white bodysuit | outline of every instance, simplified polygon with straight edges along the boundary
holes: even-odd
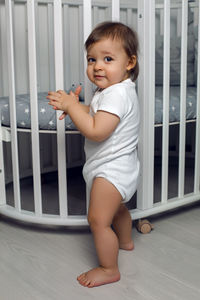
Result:
[[[139,175],[139,161],[137,155],[137,149],[140,117],[139,112],[139,108],[137,96],[135,89],[135,83],[130,80],[132,79],[127,79],[122,82],[115,84],[101,91],[96,92],[91,102],[90,109],[90,114],[93,116],[99,110],[108,112],[116,115],[120,118],[120,122],[110,136],[102,142],[98,142],[87,139],[85,141],[85,146],[86,162],[83,169],[83,175],[90,191],[94,178],[98,177],[102,177],[106,179],[114,185],[120,193],[124,202],[129,201],[135,192],[137,187],[137,183]]]

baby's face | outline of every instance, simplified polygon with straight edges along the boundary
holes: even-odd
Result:
[[[88,63],[87,68],[87,75],[91,82],[92,82],[100,88],[104,89],[112,85],[120,82],[128,78],[128,72],[131,68],[131,62],[124,49],[122,45],[121,41],[117,40],[107,39],[106,38],[97,42],[90,46],[87,53],[87,59]]]

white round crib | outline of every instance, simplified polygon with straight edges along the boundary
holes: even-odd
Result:
[[[138,190],[128,205],[133,220],[159,213],[196,202],[200,199],[200,136],[200,78],[200,62],[196,58],[200,52],[199,37],[200,1],[179,1],[170,5],[170,1],[140,0],[84,1],[58,0],[6,0],[0,2],[1,27],[0,34],[0,49],[1,53],[0,70],[0,196],[0,214],[22,222],[50,225],[83,226],[87,225],[88,194],[81,173],[84,162],[84,139],[68,120],[58,121],[58,116],[52,115],[45,126],[41,117],[45,111],[39,99],[40,93],[53,89],[67,89],[74,84],[83,83],[84,89],[83,101],[90,103],[93,88],[87,79],[84,72],[86,65],[83,47],[84,41],[95,24],[105,20],[120,20],[137,30],[140,42],[140,74],[137,84],[138,93],[141,106],[141,135],[139,145],[139,152],[141,164],[141,174]],[[179,68],[179,85],[175,87],[171,79],[175,78],[171,72],[170,47],[173,53],[173,39],[180,43]],[[22,109],[27,119],[22,121],[18,113],[22,107],[22,101],[20,97],[25,94],[29,95],[28,106]],[[186,77],[188,64],[195,69],[196,78]],[[191,33],[194,38],[193,49],[187,48],[191,43]],[[5,103],[5,98],[10,100]]]

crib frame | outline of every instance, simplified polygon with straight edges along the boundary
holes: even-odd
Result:
[[[164,17],[164,55],[163,108],[162,171],[162,186],[161,201],[155,205],[153,200],[154,156],[154,115],[155,83],[155,0],[133,1],[138,9],[138,33],[140,41],[140,75],[138,81],[138,95],[140,100],[142,118],[140,140],[138,148],[141,164],[141,170],[140,181],[137,194],[137,208],[129,211],[133,220],[149,216],[193,203],[200,199],[200,150],[200,59],[198,60],[197,97],[196,137],[195,152],[194,192],[184,196],[185,145],[186,121],[185,117],[186,99],[187,25],[188,1],[182,0],[182,22],[181,27],[182,37],[181,66],[181,107],[180,130],[179,159],[179,170],[178,197],[169,200],[167,196],[168,182],[169,118],[169,58],[170,34],[169,30],[170,16],[170,1],[164,0],[164,7],[162,6]],[[35,0],[27,0],[28,30],[29,71],[31,106],[31,129],[33,169],[34,201],[35,209],[34,213],[21,209],[19,168],[18,159],[18,145],[17,132],[21,130],[16,127],[15,80],[13,41],[12,6],[12,0],[5,0],[7,23],[7,40],[9,85],[10,115],[11,125],[9,129],[0,125],[0,214],[4,215],[13,219],[30,223],[49,225],[84,226],[88,224],[86,216],[74,216],[68,215],[67,199],[66,154],[65,134],[79,134],[78,132],[70,131],[65,132],[64,121],[57,121],[58,170],[59,194],[59,215],[49,215],[42,213],[41,180],[39,142],[38,119],[37,94],[37,74],[35,20]],[[42,1],[54,4],[54,18],[58,21],[54,24],[55,74],[55,81],[56,89],[64,89],[63,59],[62,20],[62,0],[56,0]],[[14,203],[14,208],[6,204],[6,189],[3,150],[3,141],[11,142],[13,169]],[[83,31],[85,40],[92,28],[91,14],[92,0],[83,0]],[[112,14],[112,20],[119,20],[120,12],[120,0],[112,0],[111,4]],[[86,75],[84,80],[85,92],[85,98],[89,103],[92,93],[92,87]],[[198,43],[198,53],[200,53],[200,43]],[[197,35],[200,41],[200,28]],[[87,62],[84,58],[84,70]],[[195,3],[200,7],[200,0]],[[87,194],[87,208],[89,197]],[[200,19],[200,9],[199,10],[199,21]]]

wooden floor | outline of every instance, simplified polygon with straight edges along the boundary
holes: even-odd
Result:
[[[97,262],[92,237],[88,230],[70,230],[65,228],[55,229],[44,229],[19,225],[0,217],[0,300],[7,300],[94,300],[124,300],[128,299],[133,300],[200,300],[200,205],[197,204],[175,212],[150,219],[155,224],[155,230],[145,236],[137,232],[133,225],[133,235],[135,243],[135,250],[131,252],[121,250],[119,256],[119,263],[121,274],[121,280],[116,283],[91,289],[80,286],[76,280],[76,276],[80,273],[96,266]]]

